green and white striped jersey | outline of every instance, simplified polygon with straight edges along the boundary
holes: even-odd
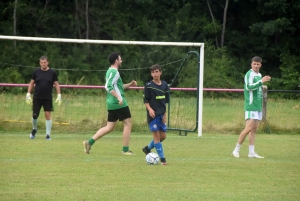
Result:
[[[124,96],[124,92],[123,83],[119,73],[117,69],[115,68],[110,67],[107,71],[106,74],[106,81],[105,88],[107,92],[106,104],[108,110],[114,110],[122,108],[128,106],[127,102]],[[113,89],[121,98],[122,96],[123,104],[120,106],[117,98],[115,97],[110,93]]]
[[[257,73],[251,69],[246,73],[244,80],[244,110],[247,111],[262,111],[262,82],[261,80],[262,78],[260,73]]]

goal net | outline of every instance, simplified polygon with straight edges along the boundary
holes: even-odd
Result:
[[[198,136],[202,136],[202,116],[204,43],[135,41],[118,41],[51,38],[4,36],[0,36],[1,43],[4,41],[12,46],[12,40],[17,40],[18,49],[28,56],[28,61],[17,62],[12,60],[0,61],[0,65],[6,71],[2,73],[9,76],[13,72],[27,75],[28,79],[21,83],[16,83],[12,80],[7,81],[5,77],[0,77],[0,99],[3,104],[1,109],[3,113],[1,119],[3,127],[10,128],[19,128],[30,129],[31,108],[25,104],[24,98],[31,75],[34,69],[38,68],[38,58],[43,55],[49,56],[49,67],[55,69],[59,76],[63,99],[61,107],[54,106],[56,110],[52,113],[53,131],[66,132],[83,132],[92,131],[106,124],[107,113],[105,100],[106,92],[104,88],[105,80],[105,73],[109,65],[106,57],[113,51],[120,52],[123,60],[122,66],[119,70],[124,84],[134,79],[138,81],[138,87],[134,87],[124,93],[132,114],[133,132],[149,132],[146,120],[146,111],[143,101],[143,85],[151,79],[149,68],[156,63],[162,66],[163,73],[161,79],[166,81],[171,87],[171,98],[168,107],[168,128],[186,135],[189,132],[198,131]],[[41,109],[39,121],[39,126],[44,127],[43,112]],[[33,48],[39,48],[40,55],[31,54]],[[122,129],[122,125],[118,124],[117,129]]]

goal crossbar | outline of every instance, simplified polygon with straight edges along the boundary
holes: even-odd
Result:
[[[72,43],[78,43],[99,44],[105,44],[126,45],[142,45],[163,46],[188,46],[192,47],[192,46],[196,47],[200,47],[204,45],[204,43],[181,42],[170,42],[140,41],[129,41],[109,40],[101,40],[81,39],[76,39],[58,38],[54,38],[34,37],[12,36],[10,36],[0,35],[0,39],[7,40],[14,40],[35,41],[44,41],[51,42]]]

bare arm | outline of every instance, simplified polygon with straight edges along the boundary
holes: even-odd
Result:
[[[151,108],[149,103],[145,103],[145,105],[148,111],[149,111],[149,115],[153,118],[155,118],[155,111]]]
[[[127,89],[132,86],[137,86],[137,82],[134,80],[133,79],[130,83],[124,84],[123,83],[123,88],[126,89]]]
[[[55,81],[54,84],[55,88],[57,92],[57,94],[61,94],[59,82],[58,84],[58,81]]]
[[[35,81],[33,80],[31,80],[29,84],[27,93],[30,93],[31,95],[31,92],[34,86]]]

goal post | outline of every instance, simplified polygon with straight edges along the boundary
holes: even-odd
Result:
[[[204,67],[204,43],[182,42],[167,42],[145,41],[130,41],[108,40],[100,40],[82,39],[78,39],[56,38],[34,37],[12,36],[0,35],[0,40],[10,40],[31,41],[48,42],[69,43],[73,43],[100,44],[123,45],[135,45],[158,46],[174,46],[195,47],[199,47],[198,76],[199,81],[197,86],[198,90],[198,98],[197,96],[198,102],[198,117],[197,119],[198,137],[202,137],[202,129],[203,107],[203,89]]]

